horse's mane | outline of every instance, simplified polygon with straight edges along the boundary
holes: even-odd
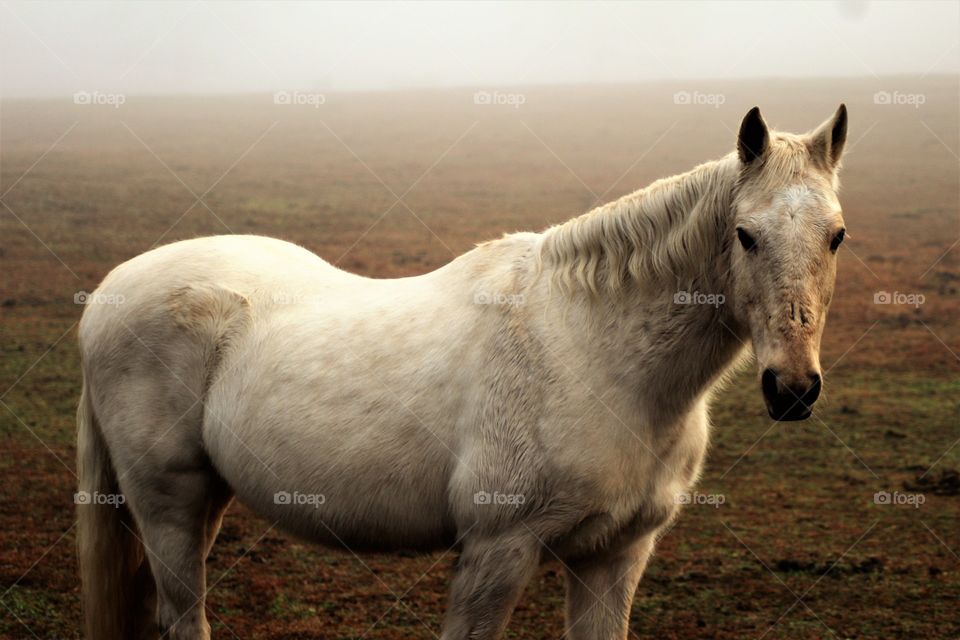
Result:
[[[540,253],[541,265],[550,269],[564,287],[571,289],[579,286],[595,294],[601,290],[618,291],[631,279],[642,285],[696,279],[701,273],[696,270],[712,267],[712,260],[731,240],[723,235],[727,229],[735,191],[743,177],[742,165],[733,153],[720,159],[702,164],[685,173],[659,180],[644,188],[545,231]],[[762,181],[772,183],[801,171],[808,160],[808,148],[796,135],[774,133],[770,150],[755,175]]]

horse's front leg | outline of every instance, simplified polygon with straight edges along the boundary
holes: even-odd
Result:
[[[652,534],[643,537],[614,553],[578,561],[568,564],[566,574],[567,593],[566,614],[567,637],[571,640],[622,640],[627,638],[629,615],[634,595],[653,548],[654,538]]]
[[[529,530],[484,535],[466,540],[457,567],[453,582],[441,640],[493,640],[501,635],[525,586],[539,565],[541,548],[538,540]]]

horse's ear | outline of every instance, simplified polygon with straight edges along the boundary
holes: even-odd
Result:
[[[814,153],[824,160],[825,164],[832,169],[836,168],[841,158],[847,135],[847,110],[844,104],[841,104],[835,114],[816,129],[811,136],[811,146]]]
[[[766,124],[761,116],[759,108],[755,106],[747,113],[742,122],[739,131],[737,148],[739,157],[744,164],[749,164],[761,157],[767,151],[769,144],[769,132]]]

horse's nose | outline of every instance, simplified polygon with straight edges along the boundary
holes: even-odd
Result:
[[[766,368],[763,373],[761,379],[761,384],[769,415],[774,419],[780,421],[790,421],[806,419],[810,415],[812,406],[819,397],[822,385],[821,376],[817,373],[808,374],[804,382],[787,384],[774,368]]]
[[[819,373],[813,373],[808,376],[810,384],[801,398],[807,405],[813,405],[819,397],[822,385],[822,380]]]

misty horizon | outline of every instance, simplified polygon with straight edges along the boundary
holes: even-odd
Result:
[[[123,92],[124,98],[235,98],[273,96],[281,93],[310,95],[314,92],[326,96],[354,96],[388,94],[476,92],[503,93],[515,90],[539,90],[589,88],[646,88],[665,87],[670,89],[694,91],[709,88],[721,81],[711,78],[694,78],[685,79],[659,79],[613,82],[585,81],[557,82],[530,82],[523,84],[502,83],[481,85],[457,84],[438,86],[434,85],[373,88],[329,89],[322,91],[310,89],[270,89],[211,92]],[[723,81],[725,86],[747,85],[758,82],[791,80],[816,85],[823,82],[844,81],[868,81],[872,79],[882,82],[903,79],[915,79],[916,75],[905,73],[892,73],[872,77],[868,75],[852,76],[799,76],[790,78],[766,76],[736,78]],[[104,94],[97,89],[91,90],[82,89],[71,94],[34,95],[6,95],[0,92],[0,100],[53,101],[73,98],[78,94]],[[960,81],[959,77],[949,73],[936,73],[923,76],[927,82],[939,79]]]
[[[51,98],[93,91],[146,96],[263,94],[281,91],[316,91],[330,93],[537,86],[618,85],[746,80],[957,75],[960,71],[960,4],[953,2],[877,2],[778,3],[776,7],[750,3],[620,4],[555,4],[466,3],[462,4],[342,4],[106,3],[88,4],[11,2],[0,6],[0,96],[7,98]]]

